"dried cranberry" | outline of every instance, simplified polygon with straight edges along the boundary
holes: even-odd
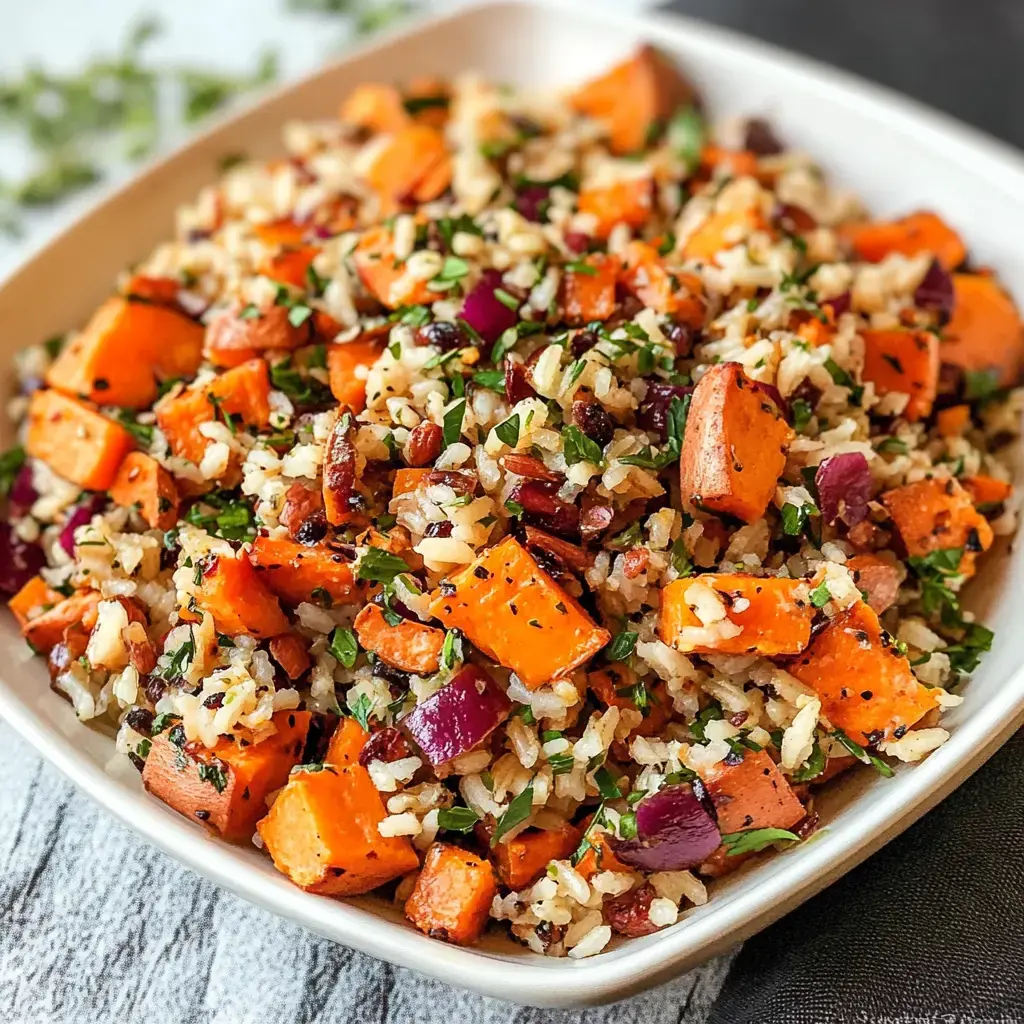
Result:
[[[782,230],[790,234],[802,234],[813,230],[818,226],[815,218],[803,208],[794,204],[782,203],[775,208],[774,217],[776,222]]]
[[[588,330],[578,331],[573,338],[571,343],[573,355],[577,359],[581,358],[585,352],[589,351],[599,343],[600,339],[596,332]]]
[[[167,688],[167,681],[158,676],[150,675],[143,680],[143,689],[149,701],[154,705],[165,695]]]
[[[531,185],[521,190],[516,197],[514,204],[515,209],[528,221],[539,223],[546,221],[547,217],[547,210],[550,204],[550,190],[547,186],[537,185]]]
[[[579,509],[576,505],[565,502],[556,496],[559,488],[556,483],[546,481],[526,480],[512,488],[509,494],[509,499],[523,506],[525,520],[550,532],[563,536],[573,536],[578,533],[579,521]]]
[[[673,345],[677,357],[687,357],[691,355],[696,338],[695,332],[688,324],[674,323],[665,332],[668,340]]]
[[[294,539],[299,543],[305,546],[314,546],[326,537],[328,526],[325,514],[321,509],[303,521],[294,534]]]
[[[769,122],[761,118],[751,118],[746,121],[744,140],[744,148],[760,156],[776,155],[784,151],[784,146],[778,138]]]
[[[377,760],[389,762],[398,760],[410,756],[410,747],[404,736],[396,727],[385,727],[373,733],[365,743],[359,755],[359,763],[365,767],[370,761]]]
[[[124,721],[131,729],[138,733],[148,736],[151,734],[152,725],[154,718],[153,713],[147,709],[139,707],[133,707],[126,715]]]
[[[527,398],[535,397],[536,393],[531,384],[526,366],[520,362],[506,359],[505,366],[505,386],[506,398],[510,403],[515,404]]]
[[[651,904],[657,893],[648,882],[641,887],[606,901],[603,908],[604,917],[613,930],[628,937],[638,937],[650,934],[660,929],[650,920],[649,913]]]
[[[665,437],[667,433],[668,412],[672,399],[676,397],[680,398],[693,392],[693,387],[669,384],[662,381],[649,381],[647,392],[638,409],[637,420],[640,427],[646,431]]]
[[[591,241],[590,236],[584,233],[575,231],[565,232],[564,239],[567,248],[574,253],[579,254],[585,253],[589,247]]]
[[[410,434],[408,449],[408,461],[410,466],[417,467],[423,467],[432,464],[441,453],[443,434],[442,428],[433,422],[425,421],[415,427]]]
[[[615,425],[610,415],[592,395],[588,394],[584,397],[575,398],[572,403],[572,420],[588,438],[594,441],[603,449],[613,438]]]
[[[463,347],[465,343],[465,337],[461,329],[457,324],[447,321],[437,321],[419,328],[416,333],[416,340],[418,344],[436,346],[443,351],[447,351]]]
[[[850,310],[851,302],[851,293],[847,291],[835,296],[821,301],[821,305],[831,307],[833,317],[837,319]]]
[[[429,523],[424,533],[424,537],[433,538],[437,537],[442,538],[450,537],[453,529],[453,525],[449,520]]]

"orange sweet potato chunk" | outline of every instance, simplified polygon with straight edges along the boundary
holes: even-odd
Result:
[[[145,453],[136,451],[126,456],[110,488],[110,497],[116,504],[127,507],[135,505],[150,527],[166,531],[172,528],[177,521],[180,498],[173,476],[153,458]]]
[[[580,269],[566,272],[562,280],[561,301],[567,322],[577,325],[610,319],[616,308],[616,284],[618,263],[615,258],[605,254],[591,254],[578,262],[589,270]]]
[[[54,646],[62,641],[66,629],[79,625],[86,631],[91,630],[97,619],[97,608],[101,598],[100,593],[95,590],[79,590],[51,608],[33,617],[23,627],[22,631],[25,638],[34,650],[47,655]]]
[[[786,578],[762,578],[738,574],[704,574],[697,577],[676,580],[663,589],[658,632],[663,642],[684,652],[737,654],[756,653],[766,657],[798,654],[808,645],[814,608],[801,592],[807,593],[804,581]],[[726,609],[725,622],[705,626],[687,603],[687,593],[693,585],[705,585],[717,593]]]
[[[28,455],[43,461],[58,475],[87,490],[107,490],[113,482],[124,458],[135,445],[132,436],[124,427],[105,417],[84,403],[54,390],[35,391],[30,401],[25,446]]]
[[[393,85],[373,83],[361,83],[347,97],[340,110],[340,120],[370,131],[394,133],[408,126],[411,120],[404,106],[401,95]]]
[[[652,178],[639,178],[594,188],[584,187],[580,192],[578,204],[579,212],[592,215],[595,219],[594,235],[605,240],[617,224],[625,224],[634,229],[642,227],[652,215],[654,196]]]
[[[306,891],[335,896],[358,895],[372,890],[419,867],[418,856],[406,837],[381,837],[377,827],[387,816],[384,804],[366,769],[356,762],[335,763],[328,759],[319,770],[302,769],[293,773],[268,814],[258,825],[259,833],[277,869]]]
[[[366,650],[370,651],[387,664],[407,672],[425,676],[438,672],[440,655],[445,639],[445,632],[418,622],[404,619],[396,625],[391,625],[386,621],[382,609],[375,604],[367,604],[358,614],[353,625],[361,646]]]
[[[967,490],[975,507],[986,506],[993,506],[1001,504],[1009,498],[1014,488],[1010,483],[985,475],[976,475],[962,479],[962,486]]]
[[[396,309],[402,306],[431,303],[437,295],[429,290],[425,281],[409,279],[403,263],[396,264],[392,232],[385,227],[375,227],[362,234],[353,255],[353,259],[357,273],[363,285],[381,304],[390,309]]]
[[[766,752],[749,750],[744,753],[743,760],[736,764],[721,762],[705,773],[703,780],[716,809],[720,831],[726,834],[752,829],[772,828],[789,829],[806,815],[805,809],[772,759]]]
[[[865,602],[858,602],[834,617],[802,655],[790,664],[788,671],[817,692],[822,702],[822,713],[833,726],[841,729],[858,744],[872,744],[888,740],[912,726],[937,704],[934,692],[917,681],[906,658],[882,629],[876,614]]]
[[[384,348],[384,339],[375,337],[359,338],[347,343],[330,345],[327,351],[327,358],[330,388],[335,399],[342,405],[347,407],[357,414],[363,411],[366,405],[366,376],[359,371],[367,369],[376,362]]]
[[[282,305],[273,305],[262,309],[232,308],[217,314],[207,325],[203,350],[204,356],[219,367],[237,367],[270,351],[289,351],[308,343],[311,336],[312,322],[309,318],[297,327],[290,321],[291,309]]]
[[[1020,378],[1024,345],[1020,315],[1011,297],[991,276],[962,273],[953,275],[954,289],[954,306],[951,320],[943,331],[940,352],[941,361],[958,367],[966,372],[990,374],[995,383],[1002,387],[1015,385]]]
[[[301,760],[311,717],[308,711],[278,711],[272,719],[277,731],[258,743],[223,736],[212,749],[197,742],[185,742],[183,736],[172,728],[155,737],[142,774],[145,788],[186,818],[201,821],[226,841],[243,843],[251,841],[257,822],[266,812],[266,797],[286,783],[291,768]]]
[[[614,663],[597,671],[588,673],[587,680],[588,687],[599,701],[606,706],[615,706],[621,709],[639,709],[632,690],[638,680],[636,673],[627,665],[622,663]],[[647,705],[641,708],[643,719],[630,733],[642,736],[659,736],[671,717],[673,709],[672,699],[663,683],[659,681],[652,686],[645,687]]]
[[[936,426],[940,436],[947,438],[962,436],[971,423],[971,413],[970,406],[966,404],[959,404],[939,410],[936,414]]]
[[[66,345],[46,374],[46,383],[66,394],[88,399],[99,404],[143,408],[151,404],[158,394],[159,380],[193,376],[201,363],[203,330],[199,324],[167,306],[114,297],[102,304],[82,332]]]
[[[277,598],[267,587],[246,558],[218,557],[203,568],[202,579],[196,599],[199,609],[211,613],[218,632],[234,636],[243,634],[268,638],[287,631],[290,624],[281,609]]]
[[[430,468],[404,468],[396,471],[393,486],[393,496],[397,497],[402,494],[417,490],[426,480],[432,471]]]
[[[405,906],[406,915],[418,929],[432,937],[460,945],[471,945],[479,939],[488,920],[490,907],[498,888],[490,862],[458,847],[435,842],[427,852],[421,873]]]
[[[575,110],[608,123],[610,149],[617,154],[628,154],[642,150],[655,129],[666,121],[680,107],[691,105],[696,99],[694,89],[669,59],[650,46],[642,46],[631,58],[583,86],[569,98]]]
[[[730,249],[744,242],[747,237],[755,232],[767,230],[768,225],[757,207],[713,213],[702,223],[686,241],[682,249],[685,258],[705,262],[714,262],[716,255],[721,251]]]
[[[623,254],[623,263],[618,282],[646,306],[660,313],[672,315],[674,320],[697,329],[704,325],[705,305],[702,283],[697,275],[681,272],[670,272],[654,247],[646,242],[634,241],[628,244]]]
[[[910,257],[931,252],[946,270],[953,270],[965,261],[966,249],[959,235],[934,212],[920,211],[894,221],[857,224],[844,229],[842,233],[849,241],[858,257],[868,262],[879,262],[890,254],[897,253]]]
[[[963,548],[963,553],[959,567],[959,573],[973,575],[977,555],[988,549],[993,541],[993,531],[985,518],[977,512],[969,494],[953,477],[926,479],[885,492],[880,499],[890,515],[907,556],[922,557],[939,550]]]
[[[542,570],[532,556],[511,536],[487,551],[432,595],[431,612],[449,628],[458,628],[485,654],[514,672],[528,688],[535,689],[552,680],[564,677],[588,660],[611,640],[609,632],[596,625],[579,603]]]
[[[39,575],[33,577],[19,589],[17,593],[8,600],[8,606],[15,617],[20,627],[24,630],[29,621],[50,610],[62,602],[65,598],[58,592],[51,589]]]
[[[429,125],[414,124],[396,131],[387,146],[380,152],[367,173],[367,182],[380,198],[382,215],[389,215],[412,203],[428,202],[444,192],[451,180],[451,167],[443,134]]]
[[[340,554],[325,547],[308,547],[287,539],[258,536],[253,542],[250,558],[258,577],[272,593],[287,603],[294,605],[313,600],[313,591],[321,588],[326,591],[334,604],[354,603],[363,599],[365,588],[364,581],[355,581],[350,562]]]
[[[928,417],[937,394],[940,363],[938,338],[930,332],[898,330],[866,330],[862,332],[865,347],[864,354],[863,379],[874,383],[876,391],[879,395],[895,392],[910,395],[902,416],[912,422]]]
[[[785,466],[785,450],[793,434],[775,404],[754,386],[737,363],[725,363],[711,367],[698,384],[692,397],[680,460],[682,499],[752,522],[764,515]]]
[[[551,860],[568,858],[576,849],[580,841],[580,829],[566,821],[558,830],[527,829],[506,842],[499,842],[492,852],[498,876],[502,884],[515,891],[521,890],[529,886],[545,873],[548,864]]]
[[[208,441],[199,431],[200,424],[212,421],[227,414],[235,424],[264,429],[269,426],[270,410],[269,401],[270,383],[267,365],[263,359],[251,359],[221,374],[203,386],[164,401],[156,408],[157,423],[167,439],[173,454],[197,464],[202,460]]]

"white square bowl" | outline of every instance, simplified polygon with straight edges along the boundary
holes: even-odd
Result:
[[[13,351],[81,322],[108,292],[117,272],[170,234],[174,207],[212,179],[220,155],[242,151],[261,157],[280,152],[280,129],[289,118],[334,117],[340,98],[358,82],[477,69],[496,79],[548,87],[576,82],[610,65],[643,40],[672,53],[697,83],[713,115],[768,114],[785,140],[813,153],[840,182],[855,189],[881,214],[930,207],[940,210],[965,234],[978,261],[995,265],[1018,296],[1024,296],[1024,161],[1012,150],[884,90],[766,46],[683,19],[663,16],[613,16],[522,1],[470,7],[376,42],[219,125],[112,195],[25,264],[0,289],[0,366],[9,367]],[[617,946],[583,961],[544,959],[494,934],[478,948],[462,949],[429,939],[407,925],[398,909],[372,896],[343,902],[304,893],[285,880],[259,852],[223,845],[143,792],[136,770],[114,753],[110,735],[80,726],[69,706],[48,689],[45,666],[30,655],[9,615],[0,616],[0,714],[89,796],[159,848],[242,897],[345,945],[487,995],[548,1007],[607,1002],[666,980],[757,931],[847,871],[929,809],[978,767],[1024,719],[1024,636],[1014,621],[1024,604],[1024,552],[990,555],[971,601],[996,630],[995,647],[965,691],[965,703],[947,716],[953,738],[919,766],[899,769],[891,781],[860,772],[821,798],[825,828],[815,839],[781,855],[761,858],[715,886],[709,904],[686,912],[678,925]]]

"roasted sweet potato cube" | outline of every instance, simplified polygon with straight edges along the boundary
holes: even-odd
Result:
[[[849,241],[858,257],[868,262],[879,262],[890,254],[897,253],[910,257],[926,253],[932,253],[947,271],[961,265],[966,257],[966,249],[960,236],[934,212],[919,211],[893,221],[856,224],[844,228],[841,233]]]
[[[532,556],[513,538],[509,536],[432,594],[431,612],[449,628],[458,628],[485,654],[514,671],[527,688],[535,689],[552,680],[565,677],[608,643],[611,635],[594,623],[582,606],[541,569]]]
[[[618,262],[614,257],[604,254],[592,254],[579,261],[579,269],[566,272],[562,280],[561,301],[567,322],[577,325],[610,319],[616,308],[616,285],[618,270]]]
[[[911,557],[924,557],[938,550],[963,549],[958,572],[968,576],[973,575],[977,555],[990,547],[994,539],[992,529],[985,518],[977,512],[969,494],[954,477],[925,479],[883,493],[880,499],[888,511],[906,554]]]
[[[652,215],[654,203],[653,180],[648,178],[639,178],[596,187],[584,186],[580,193],[578,203],[579,212],[594,217],[594,235],[599,238],[607,238],[616,225],[624,224],[634,229],[642,227]]]
[[[362,412],[366,405],[366,380],[365,371],[377,360],[384,348],[384,339],[371,336],[342,344],[330,345],[327,355],[329,379],[331,391],[337,401],[355,413]]]
[[[792,432],[775,404],[746,377],[738,364],[726,363],[711,367],[698,384],[693,394],[684,438],[680,465],[682,499],[751,522],[763,516],[785,466],[787,447],[792,437]]]
[[[185,817],[203,822],[227,841],[248,842],[254,834],[257,822],[266,812],[266,797],[286,783],[291,768],[301,760],[311,715],[303,711],[279,711],[272,717],[277,732],[257,743],[223,736],[212,749],[197,742],[186,742],[179,725],[155,736],[142,773],[145,788]]]
[[[142,517],[151,528],[167,531],[177,523],[180,498],[177,486],[173,476],[153,458],[145,453],[136,451],[127,453],[110,488],[110,499],[120,506],[136,506]]]
[[[166,306],[114,296],[102,304],[84,329],[65,346],[46,374],[47,383],[66,394],[91,400],[99,404],[138,408],[146,408],[158,395],[159,380],[193,376],[201,363],[203,328],[193,320]]]
[[[25,449],[29,455],[44,462],[58,475],[87,490],[107,490],[113,482],[124,458],[134,446],[133,438],[126,429],[79,400],[68,397],[54,390],[35,391],[30,401]]]
[[[974,476],[965,478],[961,481],[962,485],[967,491],[973,503],[979,510],[984,506],[986,510],[1000,506],[1012,495],[1013,488],[1011,484],[993,477],[979,474]]]
[[[752,829],[772,828],[789,829],[805,816],[806,811],[785,778],[769,755],[764,751],[747,750],[741,761],[735,764],[721,762],[704,773],[703,780],[716,809],[720,832],[726,834]]]
[[[268,589],[286,603],[294,605],[313,601],[313,591],[325,590],[334,604],[349,603],[363,600],[366,589],[365,581],[355,581],[351,562],[341,554],[326,547],[308,547],[287,539],[262,537],[255,538],[249,557],[259,578]]]
[[[435,842],[427,852],[421,873],[405,906],[406,915],[418,929],[432,937],[460,945],[471,945],[478,940],[488,920],[491,903],[498,889],[491,863],[459,847]]]
[[[695,274],[679,271],[670,271],[654,246],[646,242],[636,240],[629,243],[623,252],[619,283],[646,306],[662,313],[671,315],[675,321],[697,329],[703,326],[705,311],[704,291],[700,278]]]
[[[247,559],[243,556],[237,558],[217,557],[203,568],[201,582],[195,599],[198,608],[211,614],[218,632],[230,635],[248,634],[255,637],[268,638],[288,631],[289,623],[281,609],[277,598],[264,584]]]
[[[788,671],[817,692],[822,702],[822,713],[832,725],[843,730],[858,744],[875,744],[900,736],[937,705],[935,693],[917,681],[906,658],[882,629],[876,614],[865,602],[858,602],[834,617],[802,655],[790,664]]]
[[[156,410],[158,425],[167,439],[173,454],[197,464],[201,462],[209,441],[198,431],[201,424],[229,415],[236,426],[250,426],[260,429],[269,427],[270,409],[269,403],[270,385],[267,363],[259,358],[249,360],[224,372],[201,387],[190,390],[160,403]]]
[[[937,393],[939,373],[939,340],[934,334],[924,331],[897,330],[867,330],[862,333],[865,346],[864,354],[863,379],[874,383],[877,394],[884,395],[895,392],[910,396],[902,414],[908,421],[916,421],[929,416]]]
[[[1019,312],[1012,299],[997,281],[990,276],[964,273],[954,275],[954,305],[951,319],[943,332],[939,350],[941,362],[959,367],[967,374],[982,374],[1000,387],[1012,386],[1019,381],[1024,350],[1024,336]]]
[[[676,580],[663,589],[658,633],[663,642],[684,652],[738,654],[755,653],[768,657],[799,653],[808,645],[814,609],[806,595],[807,587],[804,581],[785,578],[764,578],[735,574],[704,574],[697,577]],[[693,608],[704,608],[707,596],[707,587],[720,599],[724,616],[704,623]]]
[[[375,604],[367,604],[358,614],[353,625],[360,644],[364,649],[372,652],[385,663],[401,670],[423,676],[438,672],[440,655],[445,639],[445,631],[404,618],[394,626],[388,623],[381,608]]]
[[[9,599],[8,606],[23,630],[29,621],[50,610],[64,600],[62,595],[48,586],[41,576],[36,575],[24,584],[14,596]]]
[[[552,860],[568,858],[576,849],[580,841],[580,830],[567,821],[557,830],[527,829],[506,842],[499,842],[492,851],[498,876],[502,884],[515,891],[521,890],[529,886],[544,874],[548,864]]]
[[[80,590],[48,609],[35,616],[23,625],[23,635],[34,650],[47,655],[56,644],[60,643],[67,628],[78,625],[88,632],[95,625],[101,596],[98,590]]]
[[[384,804],[366,769],[357,763],[334,764],[327,762],[294,772],[267,815],[258,825],[260,835],[278,870],[306,891],[330,895],[354,895],[367,892],[417,868],[419,860],[407,837],[382,837],[377,826],[388,816]]]
[[[714,263],[717,254],[741,244],[753,233],[767,230],[768,226],[760,209],[753,207],[712,213],[689,237],[683,245],[683,254],[688,259]]]
[[[643,46],[633,56],[577,90],[569,100],[575,109],[591,117],[607,122],[610,147],[616,154],[628,154],[642,150],[658,127],[664,124],[678,108],[692,105],[697,98],[694,89],[669,59],[650,46]]]
[[[663,682],[659,681],[652,686],[645,685],[641,692],[639,704],[635,688],[638,681],[637,675],[627,664],[614,663],[587,675],[588,686],[597,699],[607,706],[615,706],[621,709],[641,710],[643,720],[631,731],[631,735],[650,736],[660,735],[666,723],[671,719],[673,708],[672,700]]]

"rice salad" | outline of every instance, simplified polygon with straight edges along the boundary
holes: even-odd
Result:
[[[815,831],[817,787],[856,765],[885,775],[925,757],[949,738],[941,717],[993,639],[958,598],[996,538],[1017,527],[1009,460],[1020,418],[1021,319],[993,272],[972,263],[959,233],[932,210],[878,221],[758,118],[711,125],[691,84],[664,56],[646,46],[599,78],[562,94],[513,89],[474,77],[357,87],[333,122],[288,124],[282,159],[236,162],[177,215],[176,236],[127,273],[84,328],[20,353],[21,394],[9,403],[21,443],[0,461],[7,498],[2,585],[30,646],[48,662],[51,684],[85,723],[111,725],[149,792],[228,842],[256,843],[297,886],[332,897],[382,890],[429,936],[471,945],[494,920],[536,953],[579,958],[671,925],[709,897],[707,885],[765,850],[801,843]]]

